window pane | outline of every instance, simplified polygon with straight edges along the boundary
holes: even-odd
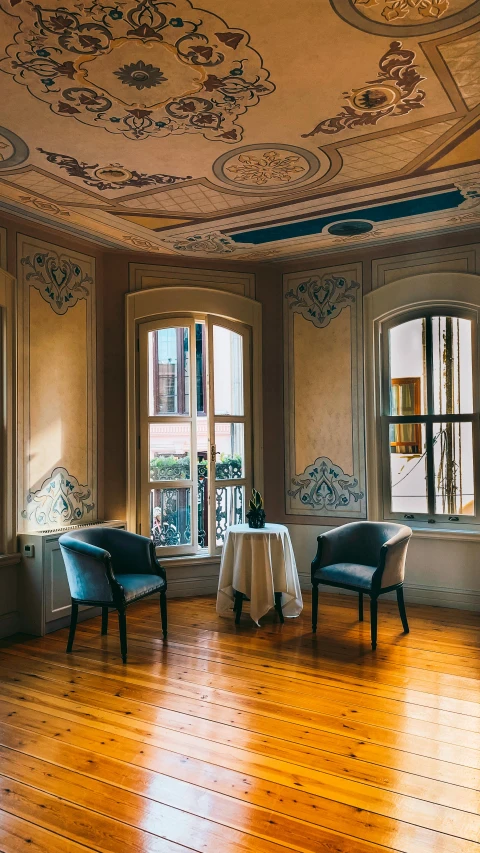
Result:
[[[425,440],[425,426],[421,424],[395,424],[389,426],[391,493],[391,511],[407,513],[427,513],[428,509]]]
[[[208,461],[199,453],[197,467],[198,489],[198,544],[199,548],[204,548],[208,547],[208,519],[209,497],[208,466]]]
[[[195,323],[196,347],[196,377],[197,415],[205,415],[207,410],[206,387],[206,356],[205,333],[205,323]]]
[[[191,543],[191,523],[190,519],[191,491],[188,487],[178,489],[159,489],[151,490],[150,497],[150,514],[151,536],[155,546],[177,546]]]
[[[215,428],[216,462],[216,468],[215,475],[217,480],[226,479],[234,479],[244,477],[244,425],[240,423],[216,423]]]
[[[434,425],[434,444],[435,490],[435,512],[439,514],[458,515],[474,515],[474,489],[472,423],[441,423]]]
[[[149,416],[155,416],[166,414],[189,414],[189,329],[185,327],[173,327],[152,331],[148,335],[149,375]]]
[[[446,414],[469,413],[473,411],[472,352],[472,340],[471,321],[459,317],[432,317],[433,380],[434,414]]]
[[[220,326],[213,326],[214,390],[215,415],[244,415],[243,389],[243,341],[242,336],[230,330]]]
[[[244,486],[226,486],[216,490],[216,546],[223,545],[225,534],[227,528],[234,524],[242,523],[244,520]]]
[[[389,332],[390,391],[390,415],[399,415],[423,414],[426,410],[426,382],[424,349],[425,333],[425,320],[421,318],[394,326]]]
[[[190,479],[191,475],[191,431],[189,423],[149,423],[149,449],[150,479],[160,481]]]

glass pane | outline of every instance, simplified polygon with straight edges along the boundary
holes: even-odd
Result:
[[[199,548],[204,548],[208,547],[208,518],[209,496],[208,467],[208,461],[203,455],[199,453],[197,467],[198,489],[198,544]]]
[[[156,416],[167,414],[189,415],[189,329],[185,327],[172,327],[153,331],[148,333],[149,389],[149,416]]]
[[[467,319],[442,316],[444,317],[432,317],[433,380],[434,414],[446,414],[469,413],[473,411],[472,352],[472,340],[471,321]]]
[[[216,489],[216,542],[217,546],[222,545],[227,528],[234,524],[244,523],[244,486],[225,486],[225,487]]]
[[[155,489],[150,492],[150,514],[151,536],[155,546],[177,546],[191,543],[191,523],[190,519],[191,495],[191,488],[181,488],[177,489]]]
[[[244,425],[239,423],[215,423],[215,430],[216,460],[216,468],[215,475],[217,480],[228,479],[244,478]]]
[[[156,481],[191,479],[191,432],[190,423],[149,423],[149,449],[150,479]]]
[[[391,512],[413,513],[428,513],[425,435],[425,426],[421,424],[394,424],[389,426],[390,456],[391,496]]]
[[[390,415],[399,415],[423,414],[426,410],[426,379],[424,349],[425,333],[425,319],[419,318],[393,327],[389,332],[390,390]]]
[[[195,323],[196,345],[196,377],[197,415],[206,415],[207,407],[206,378],[206,364],[205,323]]]
[[[439,514],[458,515],[474,515],[474,488],[472,423],[441,423],[434,425],[434,446],[435,490],[435,512]]]
[[[243,387],[243,341],[242,336],[230,330],[220,326],[213,326],[214,390],[215,415],[244,415]]]

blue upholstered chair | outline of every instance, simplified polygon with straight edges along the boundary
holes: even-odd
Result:
[[[122,660],[127,663],[126,609],[128,605],[154,593],[160,592],[160,607],[163,636],[167,637],[166,573],[157,560],[151,539],[119,529],[103,527],[93,527],[74,531],[62,535],[59,540],[67,574],[72,602],[71,620],[67,651],[71,652],[75,634],[79,604],[102,606],[102,634],[106,634],[108,629],[108,609],[113,606],[118,612]]]
[[[377,639],[377,600],[380,595],[390,591],[396,590],[399,611],[405,633],[409,632],[403,594],[403,586],[407,548],[412,532],[409,527],[395,523],[369,522],[364,521],[342,525],[318,537],[318,545],[317,554],[311,565],[312,597],[312,630],[316,632],[318,607],[318,588],[320,584],[349,589],[359,593],[359,620],[363,622],[363,594],[370,595],[371,629],[371,639],[372,649],[376,649]]]

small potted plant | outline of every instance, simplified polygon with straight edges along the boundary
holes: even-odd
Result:
[[[248,523],[250,528],[256,529],[265,528],[265,512],[263,508],[263,499],[259,492],[255,489],[253,489],[251,498],[249,502],[249,511],[247,514]]]

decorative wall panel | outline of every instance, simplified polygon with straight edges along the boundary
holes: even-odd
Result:
[[[176,286],[183,286],[206,287],[234,293],[255,299],[255,274],[230,271],[211,270],[170,266],[130,263],[129,268],[129,290],[133,291],[159,287]]]
[[[96,520],[97,465],[96,404],[95,263],[93,258],[18,234],[18,261],[19,419],[18,526],[21,531]]]
[[[0,268],[6,270],[7,268],[7,233],[6,229],[2,227],[0,230]]]
[[[362,345],[362,271],[360,263],[346,267],[339,267],[288,274],[284,278],[286,463],[286,514],[300,515],[361,518],[366,516],[364,457]]]

